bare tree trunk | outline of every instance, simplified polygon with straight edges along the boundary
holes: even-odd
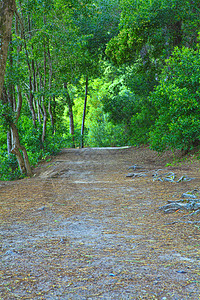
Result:
[[[11,153],[14,154],[16,156],[18,163],[21,174],[26,174],[26,170],[25,165],[22,154],[20,153],[19,148],[18,148],[14,146],[13,148],[12,146]]]
[[[43,146],[44,144],[46,133],[47,116],[47,113],[45,105],[45,98],[43,94],[42,98],[42,102],[43,116],[43,124],[42,141]],[[43,86],[44,90],[46,88],[47,76],[47,57],[45,41],[44,39],[44,45],[43,43],[44,49],[44,65],[43,63],[44,69],[44,77]],[[41,82],[41,88],[42,86],[42,79],[40,76]],[[45,23],[45,16],[43,17],[44,21],[44,25]]]
[[[39,97],[37,100],[37,104],[38,116],[38,121],[41,125],[41,119],[42,111]]]
[[[11,124],[12,140],[12,146],[11,153],[15,154],[17,158],[19,165],[21,173],[30,176],[32,176],[32,172],[29,161],[26,149],[25,148],[25,147],[20,144],[18,132],[17,128],[14,123]],[[20,151],[21,150],[23,154],[23,157]]]
[[[85,91],[85,98],[84,105],[83,116],[82,120],[81,135],[81,148],[84,148],[84,134],[85,122],[86,110],[87,106],[88,90],[88,76],[86,76]]]
[[[48,110],[50,117],[51,124],[52,128],[52,134],[56,133],[55,132],[54,117],[53,116],[51,104],[52,100],[51,102],[51,96],[49,99],[48,106]]]
[[[42,104],[42,109],[40,103],[38,102],[39,107],[37,108],[41,110],[40,111],[43,117],[43,126],[42,137],[41,141],[42,145],[42,148],[44,148],[44,143],[46,132],[46,127],[47,117],[46,110],[44,102],[44,97],[43,95],[41,100]],[[41,91],[43,87],[42,82],[42,77],[40,73],[39,75],[40,85],[40,89]],[[43,112],[42,110],[43,108]]]
[[[51,94],[52,82],[52,73],[53,75],[52,61],[50,53],[49,45],[49,41],[48,39],[47,53],[49,64],[49,91]],[[49,111],[50,119],[52,128],[52,132],[54,135],[55,131],[54,124],[54,119],[51,107],[52,99],[51,95],[50,97],[49,95],[48,109],[48,113]]]
[[[46,109],[44,103],[43,104],[43,115],[44,113],[43,118],[43,124],[42,139],[42,144],[44,145],[45,138],[46,134],[46,130],[47,118],[47,114]]]
[[[70,126],[70,133],[72,136],[74,140],[74,123],[73,114],[72,105],[70,105],[68,106],[69,110],[69,114]]]
[[[11,132],[9,129],[7,132],[7,151],[9,156],[11,153],[12,143],[11,136]]]
[[[13,111],[17,111],[17,118],[18,120],[21,108],[21,103],[22,99],[18,92],[18,105],[16,108],[15,89],[12,83],[8,84],[9,86],[8,93],[2,94],[4,82],[5,70],[7,58],[8,49],[11,36],[11,32],[13,16],[16,9],[15,0],[2,0],[0,3],[0,95],[5,103],[10,103],[11,107],[12,107]],[[12,153],[16,155],[21,173],[24,173],[31,177],[32,172],[25,147],[20,144],[17,128],[14,123],[8,119],[11,130],[7,134],[7,141],[8,153]],[[10,57],[11,66],[12,64],[12,57]],[[23,154],[23,157],[20,151],[21,150]]]
[[[38,96],[36,101],[37,113],[38,122],[41,124],[41,117],[42,113],[41,104],[41,95],[40,97]],[[41,80],[39,69],[37,62],[36,63],[36,92],[38,92],[41,86],[42,85]],[[37,75],[39,78],[39,84],[37,80],[37,79]]]
[[[32,119],[34,127],[36,127],[36,115],[34,107],[33,102],[34,97],[32,92],[30,88],[30,90],[29,95],[26,94],[26,95],[28,102],[30,110],[32,115]],[[31,76],[30,74],[29,78],[30,86],[31,84]]]
[[[67,86],[67,83],[64,83],[64,86],[66,94],[68,108],[69,114],[69,119],[70,129],[70,133],[72,136],[73,145],[72,145],[75,149],[74,133],[74,123],[73,112],[73,108],[72,110],[73,103],[70,97]]]
[[[56,104],[56,100],[54,99],[56,99],[55,95],[53,95],[51,105],[52,115],[55,116],[56,112],[55,114]],[[54,121],[54,134],[56,131],[56,119],[52,120]]]
[[[17,86],[18,100],[16,111],[16,123],[18,120],[21,112],[22,104],[22,95],[21,91],[20,86]]]
[[[34,106],[34,100],[35,82],[35,67],[34,62],[32,59],[30,64],[30,60],[28,51],[25,32],[25,28],[23,20],[17,12],[16,14],[20,22],[21,28],[21,37],[23,38],[24,42],[24,44],[26,59],[29,72],[29,94],[26,94],[26,96],[29,106],[32,115],[32,119],[34,127],[36,127],[36,114]],[[31,27],[30,20],[30,15],[28,18],[28,22],[29,36],[31,31],[30,25]],[[21,3],[19,1],[19,3],[21,7]],[[33,78],[32,80],[32,76],[33,74]]]
[[[13,16],[15,9],[15,0],[4,0],[0,2],[0,97],[3,89],[5,72],[7,58],[8,48],[10,40],[12,24]]]
[[[27,152],[24,146],[20,144],[18,130],[12,118],[7,118],[7,115],[5,115],[6,121],[9,126],[11,130],[7,133],[7,142],[8,154],[12,153],[17,156],[16,157],[18,161],[19,167],[22,174],[25,174],[29,176],[32,176],[32,172],[29,161],[28,157]],[[4,85],[2,96],[2,100],[5,104],[10,102],[10,105],[12,105],[12,97],[11,99],[7,98],[9,97],[5,87]],[[20,113],[21,107],[21,101],[20,98],[17,106],[18,110],[17,113],[17,117]],[[20,151],[21,150],[23,154],[23,157]]]

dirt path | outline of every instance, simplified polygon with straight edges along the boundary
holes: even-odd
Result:
[[[181,219],[184,213],[179,211],[172,214],[164,214],[157,209],[161,206],[167,204],[167,199],[180,199],[182,193],[195,188],[200,188],[199,163],[190,164],[179,167],[163,167],[170,158],[166,156],[159,157],[153,152],[144,148],[108,149],[65,149],[57,157],[35,169],[35,177],[14,182],[0,183],[1,220],[0,225],[1,240],[0,257],[0,299],[112,299],[116,300],[121,299],[200,299],[200,225],[180,222],[172,223],[177,220],[186,221],[199,221],[199,215],[186,219]],[[179,177],[185,174],[196,179],[186,182],[177,183],[153,181],[152,175],[155,169],[160,169],[164,172],[172,170]],[[139,165],[147,176],[131,178],[125,176],[130,172],[126,169],[135,164]]]

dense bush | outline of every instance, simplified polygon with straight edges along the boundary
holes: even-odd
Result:
[[[57,154],[61,148],[67,147],[71,147],[72,143],[71,136],[67,134],[63,135],[64,129],[60,123],[59,130],[54,134],[52,134],[52,129],[50,125],[47,125],[46,138],[43,145],[41,141],[42,132],[42,128],[38,123],[36,128],[34,127],[31,119],[30,119],[25,115],[23,115],[18,124],[19,127],[20,143],[26,147],[29,159],[31,166],[35,166],[38,162],[44,159],[48,156]],[[12,154],[8,155],[6,145],[6,133],[1,135],[0,143],[1,147],[0,156],[0,180],[11,180],[23,177],[22,176],[19,169],[16,157]]]
[[[109,120],[108,114],[102,114],[101,120],[94,120],[94,121],[88,132],[86,139],[86,145],[92,147],[108,147],[123,146],[128,144],[129,142],[129,137],[127,133],[126,132],[126,127],[122,125],[116,125],[112,124]]]
[[[173,54],[167,62],[166,66],[163,70],[158,87],[154,91],[151,96],[150,99],[155,106],[158,116],[153,129],[150,134],[150,142],[152,148],[158,151],[162,151],[167,148],[176,149],[189,150],[200,143],[200,60],[199,49],[195,50],[183,47],[182,49],[176,48]]]
[[[9,154],[5,151],[0,151],[0,180],[12,180],[17,179],[22,177],[22,176],[18,167],[18,164],[16,158],[13,154],[7,155]]]

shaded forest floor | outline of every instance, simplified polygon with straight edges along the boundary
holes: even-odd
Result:
[[[35,176],[18,181],[0,183],[0,231],[1,237],[0,260],[0,299],[131,299],[200,299],[200,222],[199,215],[183,218],[187,212],[180,211],[170,214],[165,214],[157,209],[166,204],[169,199],[180,199],[181,195],[189,190],[200,189],[200,165],[198,161],[184,163],[180,166],[164,166],[173,159],[170,153],[160,156],[144,147],[139,148],[109,149],[65,149],[50,161],[40,165],[35,170]],[[152,174],[158,169],[163,169],[159,172],[173,171],[178,178],[184,175],[194,178],[190,181],[177,183],[153,181]],[[144,169],[146,177],[127,177],[129,167],[136,164]]]

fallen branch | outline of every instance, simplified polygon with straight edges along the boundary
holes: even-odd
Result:
[[[200,224],[200,221],[184,221],[180,219],[169,223],[166,223],[166,225],[172,225],[177,223],[192,224]]]
[[[200,209],[200,199],[194,199],[196,200],[190,199],[185,200],[173,201],[166,205],[159,208],[159,210],[164,212],[165,213],[172,213],[177,211],[178,210],[196,211],[199,211]]]
[[[133,177],[131,178],[138,177],[146,177],[147,176],[146,173],[129,173],[125,176],[128,177]]]
[[[128,170],[133,169],[133,170],[140,169],[144,169],[144,167],[143,166],[139,166],[135,164],[135,165],[129,167]]]
[[[158,169],[152,176],[153,176],[153,181],[158,181],[165,182],[163,181],[171,182],[175,182],[177,183],[185,181],[190,181],[194,179],[195,178],[191,178],[186,175],[181,176],[178,180],[174,180],[176,179],[176,177],[175,173],[171,172],[166,173],[162,174],[158,174],[158,170],[159,171]]]

